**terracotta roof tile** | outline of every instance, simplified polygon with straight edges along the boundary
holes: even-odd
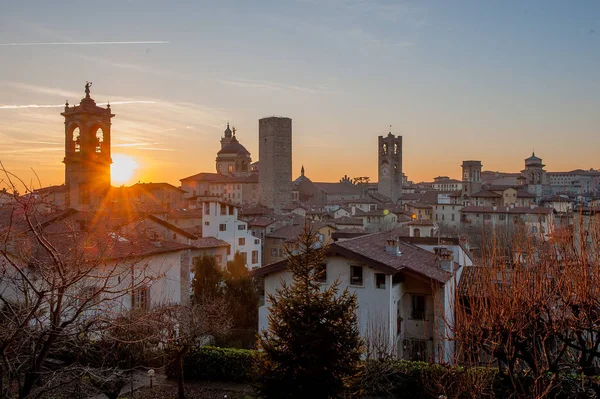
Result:
[[[330,245],[327,250],[329,254],[335,254],[345,256],[366,263],[370,266],[388,273],[404,272],[415,273],[443,283],[451,277],[450,273],[443,270],[439,267],[436,255],[411,244],[400,241],[399,246],[401,256],[391,254],[386,251],[386,242],[389,236],[398,236],[394,231],[367,235],[336,242]],[[261,276],[284,269],[287,261],[283,260],[254,270],[250,273],[255,276]]]

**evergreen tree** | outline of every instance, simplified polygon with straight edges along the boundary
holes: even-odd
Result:
[[[233,329],[251,329],[256,330],[258,323],[258,305],[259,299],[252,280],[249,275],[243,257],[238,251],[234,256],[233,260],[228,262],[225,277],[225,282],[226,296],[231,314],[233,318]]]
[[[223,295],[224,275],[214,256],[209,256],[205,255],[194,259],[194,277],[192,282],[192,286],[194,298],[218,298]]]
[[[357,307],[356,296],[347,290],[339,293],[338,280],[327,288],[318,282],[319,275],[325,271],[320,268],[324,258],[324,248],[317,248],[317,235],[308,226],[299,238],[297,255],[288,254],[288,267],[293,277],[293,283],[288,285],[284,282],[274,295],[269,295],[270,306],[269,329],[261,336],[260,346],[264,353],[260,365],[259,392],[264,399],[279,398],[339,398],[351,394],[350,390],[360,370],[361,347],[362,343],[357,325]]]

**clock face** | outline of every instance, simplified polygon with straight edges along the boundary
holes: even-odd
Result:
[[[388,176],[389,172],[388,168],[387,167],[383,167],[382,170],[382,175],[384,176]]]

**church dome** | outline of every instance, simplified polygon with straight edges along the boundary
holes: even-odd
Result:
[[[536,154],[534,153],[531,154],[533,155],[525,159],[525,165],[528,166],[543,166],[542,163],[542,159],[534,155]]]
[[[221,155],[231,154],[236,155],[246,155],[250,156],[250,154],[248,150],[241,144],[238,141],[234,136],[230,142],[230,143],[226,144],[217,154],[218,156]]]

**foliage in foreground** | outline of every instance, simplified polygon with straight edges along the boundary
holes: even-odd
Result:
[[[264,399],[277,398],[332,398],[341,397],[349,393],[359,372],[362,342],[357,325],[357,303],[355,294],[351,294],[347,289],[340,293],[337,282],[325,288],[319,281],[320,274],[326,272],[319,267],[323,262],[325,251],[319,244],[316,233],[307,226],[298,241],[297,254],[288,252],[288,268],[292,275],[293,283],[289,285],[284,282],[274,295],[269,295],[270,308],[269,321],[269,329],[261,336],[259,345],[264,354],[259,361],[259,393]]]
[[[235,349],[211,347],[206,346],[204,347],[198,347],[188,353],[184,360],[184,379],[191,381],[213,381],[250,383],[256,380],[256,374],[255,365],[260,353],[252,350]],[[178,373],[174,364],[170,364],[166,370],[168,378],[175,378]]]
[[[518,375],[511,378],[499,372],[497,368],[449,366],[402,360],[387,359],[363,361],[363,370],[354,387],[353,392],[359,392],[366,397],[388,398],[435,399],[442,395],[455,399],[496,398],[535,398],[531,392],[515,392],[512,385],[512,379],[519,379],[523,386],[533,386],[533,379],[528,375]],[[261,352],[250,350],[228,349],[209,347],[201,347],[191,351],[185,358],[185,377],[187,381],[208,381],[252,384],[260,378],[259,371],[255,367],[261,360]],[[548,397],[555,399],[580,398],[593,398],[595,390],[599,388],[600,379],[576,375],[563,375],[556,387]],[[171,366],[167,371],[167,377],[175,378],[175,370]],[[547,384],[551,382],[549,374]]]

